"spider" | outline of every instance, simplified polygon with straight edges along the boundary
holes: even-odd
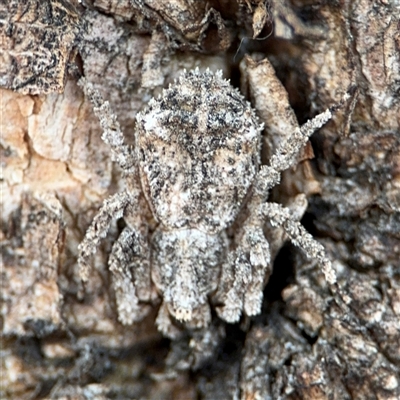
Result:
[[[162,301],[156,321],[158,329],[167,336],[174,337],[176,323],[181,323],[190,328],[204,328],[210,324],[212,306],[221,319],[230,323],[238,322],[242,314],[253,316],[260,313],[267,270],[270,266],[269,244],[263,233],[263,226],[267,220],[273,227],[282,227],[293,243],[304,251],[307,256],[319,262],[329,285],[333,288],[337,285],[335,273],[322,245],[314,239],[283,205],[267,201],[269,190],[279,183],[281,172],[295,164],[299,153],[313,133],[331,119],[333,109],[328,109],[296,130],[279,146],[267,165],[260,165],[260,154],[262,125],[246,99],[224,79],[221,72],[195,70],[186,72],[157,98],[150,100],[146,109],[136,115],[135,146],[127,145],[118,123],[109,106],[91,84],[82,79],[81,84],[92,102],[103,129],[102,139],[110,146],[113,158],[123,169],[127,185],[125,190],[108,198],[94,219],[79,247],[79,263],[82,280],[89,278],[89,258],[106,235],[112,221],[124,217],[127,224],[114,244],[108,261],[115,290],[119,321],[127,325],[139,320],[148,312],[148,303],[154,300],[154,286]],[[158,225],[151,234],[141,214],[140,199],[143,194]],[[234,237],[228,236],[227,231],[235,223]]]

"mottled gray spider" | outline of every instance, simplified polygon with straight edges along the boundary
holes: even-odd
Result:
[[[269,243],[264,236],[263,225],[267,219],[272,226],[282,227],[294,244],[300,247],[307,255],[320,263],[326,279],[332,288],[336,286],[336,276],[322,246],[292,217],[289,209],[275,203],[267,202],[269,190],[280,182],[280,173],[295,164],[299,153],[313,132],[327,122],[333,114],[327,110],[297,129],[278,148],[267,165],[260,165],[260,144],[262,127],[249,103],[222,77],[222,73],[194,71],[186,72],[157,99],[152,99],[145,110],[136,115],[135,147],[127,146],[115,116],[92,85],[83,81],[83,87],[92,101],[104,132],[102,138],[110,146],[113,157],[124,171],[127,183],[127,189],[106,199],[79,248],[82,280],[89,277],[88,257],[95,252],[101,238],[105,237],[113,219],[125,217],[127,225],[113,246],[109,260],[116,296],[119,318],[122,323],[128,324],[141,319],[153,297],[152,282],[163,301],[157,319],[157,327],[167,336],[174,337],[174,320],[185,321],[186,326],[193,328],[206,327],[211,321],[210,303],[214,306],[220,318],[228,322],[237,322],[243,312],[250,317],[260,313],[266,270],[270,263]],[[142,191],[158,225],[150,237],[138,203]],[[229,239],[225,230],[239,220],[233,239]]]

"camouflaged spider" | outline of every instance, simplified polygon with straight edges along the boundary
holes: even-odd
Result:
[[[91,84],[82,81],[85,92],[92,101],[103,128],[103,140],[110,145],[113,157],[125,173],[127,189],[108,198],[95,218],[79,248],[79,261],[82,279],[87,280],[89,271],[88,257],[94,253],[102,237],[106,235],[113,219],[125,217],[127,225],[113,246],[109,261],[120,321],[126,324],[142,319],[153,296],[152,281],[163,301],[157,318],[157,327],[167,336],[174,337],[174,321],[184,321],[189,328],[203,328],[211,321],[210,302],[214,306],[220,318],[228,322],[237,322],[243,312],[249,316],[260,314],[266,270],[270,263],[269,244],[263,233],[263,225],[267,219],[272,226],[282,227],[294,244],[300,247],[307,255],[320,263],[326,279],[332,288],[336,285],[336,276],[322,246],[292,217],[288,209],[279,204],[267,202],[269,190],[280,182],[280,173],[295,164],[299,153],[313,132],[327,122],[332,116],[331,110],[327,110],[297,129],[280,146],[267,165],[260,166],[260,147],[262,127],[249,103],[222,77],[222,73],[203,72],[195,71],[186,72],[157,99],[152,99],[145,110],[136,115],[135,148],[126,145],[115,116]],[[142,191],[159,226],[148,236],[145,222],[140,218],[139,197]],[[228,239],[226,231],[237,220],[241,221],[233,239]]]

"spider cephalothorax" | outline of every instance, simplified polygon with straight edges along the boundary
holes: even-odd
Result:
[[[330,284],[335,284],[335,275],[321,245],[312,238],[297,221],[292,218],[288,209],[278,204],[267,202],[268,191],[280,181],[280,173],[296,163],[298,154],[312,133],[331,118],[331,111],[326,111],[296,130],[277,150],[267,166],[260,166],[259,158],[262,127],[250,105],[238,91],[222,78],[222,73],[187,71],[157,99],[152,99],[147,108],[136,116],[135,148],[127,147],[115,117],[90,84],[84,83],[85,90],[94,103],[104,131],[103,138],[111,147],[113,156],[123,169],[128,183],[126,190],[113,196],[107,200],[95,218],[80,247],[80,262],[83,279],[88,277],[88,256],[94,252],[101,237],[105,236],[112,219],[142,212],[138,207],[138,193],[142,191],[158,225],[153,233],[146,236],[141,228],[145,222],[141,221],[139,226],[129,222],[112,248],[109,264],[113,275],[120,321],[130,323],[141,318],[145,311],[145,303],[150,300],[152,282],[163,301],[157,320],[158,328],[167,335],[173,336],[173,320],[184,321],[190,327],[200,328],[208,325],[211,317],[210,304],[214,305],[219,316],[227,322],[236,322],[243,312],[250,316],[260,313],[264,280],[270,272],[270,254],[268,242],[264,236],[263,225],[267,219],[274,226],[281,226],[296,245],[322,264],[326,277]],[[225,231],[241,215],[240,221],[233,237],[228,239]]]

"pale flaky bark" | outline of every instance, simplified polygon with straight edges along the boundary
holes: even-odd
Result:
[[[25,2],[0,0],[0,69],[1,217],[2,348],[1,371],[1,398],[100,399],[105,398],[306,399],[400,399],[400,2],[393,0],[372,2],[365,0],[331,2],[276,0],[187,1],[183,0],[103,1],[46,0]],[[273,273],[265,287],[262,313],[253,319],[243,318],[239,324],[226,324],[214,315],[207,333],[190,332],[174,342],[166,339],[156,330],[157,303],[142,321],[126,327],[120,324],[106,260],[123,224],[115,223],[92,260],[88,282],[82,283],[77,266],[78,246],[104,198],[125,189],[120,168],[112,163],[109,147],[101,140],[101,127],[77,82],[82,74],[109,101],[128,143],[132,145],[136,114],[185,70],[221,70],[251,103],[264,125],[262,160],[265,164],[289,133],[310,118],[349,97],[327,125],[313,135],[296,168],[284,173],[282,183],[271,192],[271,200],[288,205],[294,216],[324,246],[334,266],[347,307],[334,300],[320,265],[284,241],[288,238],[267,223],[264,228],[274,260]],[[138,209],[152,233],[157,225],[144,198],[140,199]]]

